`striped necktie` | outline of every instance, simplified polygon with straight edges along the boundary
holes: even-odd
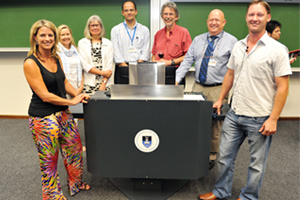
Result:
[[[207,72],[208,63],[212,53],[214,49],[213,47],[214,45],[214,40],[218,37],[216,36],[210,36],[211,40],[207,46],[207,49],[206,50],[203,58],[202,61],[200,68],[199,79],[201,84],[204,84],[206,80]]]

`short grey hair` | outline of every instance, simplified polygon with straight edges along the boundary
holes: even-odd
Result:
[[[165,8],[168,7],[171,9],[174,9],[176,17],[178,17],[179,20],[179,12],[177,6],[174,2],[167,2],[165,3],[164,3],[161,9],[161,10],[160,14],[163,19],[163,13]]]
[[[105,37],[105,29],[101,19],[98,15],[92,15],[87,21],[84,31],[84,34],[85,38],[90,39],[92,39],[92,35],[91,37],[89,26],[91,22],[92,23],[94,21],[98,21],[100,25],[101,29],[101,32],[99,38]]]

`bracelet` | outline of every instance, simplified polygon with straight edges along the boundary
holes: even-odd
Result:
[[[102,81],[102,82],[107,83],[107,81],[103,80]]]

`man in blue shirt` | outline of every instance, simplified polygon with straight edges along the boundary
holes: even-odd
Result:
[[[226,23],[226,20],[224,14],[221,10],[215,9],[210,12],[207,21],[208,32],[195,37],[183,61],[180,65],[176,72],[176,85],[180,83],[195,61],[195,82],[192,88],[192,92],[201,92],[206,96],[207,100],[215,102],[217,101],[221,90],[223,79],[227,71],[227,64],[233,47],[237,40],[234,36],[222,30]],[[213,168],[219,149],[219,136],[222,125],[222,121],[213,121],[212,128],[210,158],[210,169]],[[228,103],[228,97],[226,97],[222,103]]]

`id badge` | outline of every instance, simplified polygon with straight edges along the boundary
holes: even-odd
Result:
[[[215,60],[212,58],[210,58],[208,64],[209,66],[214,67],[216,66],[216,60]]]
[[[136,52],[136,50],[134,46],[132,45],[130,45],[129,48],[129,52],[131,53]]]

